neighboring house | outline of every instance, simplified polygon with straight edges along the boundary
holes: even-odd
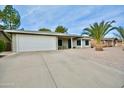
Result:
[[[4,30],[4,32],[6,32],[12,35],[12,51],[17,52],[34,51],[40,51],[55,50],[62,49],[77,48],[90,47],[90,39],[91,38],[77,35],[66,34],[62,33],[48,32],[44,32],[28,31],[18,31],[8,30]]]
[[[102,41],[103,46],[106,47],[112,47],[116,45],[117,41],[117,39],[113,38],[104,38]]]
[[[101,42],[101,43],[103,47],[108,47],[121,46],[122,42],[122,41],[116,38],[104,38]],[[94,47],[96,43],[92,38],[91,41],[91,46]]]
[[[122,40],[115,38],[104,38],[102,41],[104,47],[108,47],[121,46],[122,42]]]

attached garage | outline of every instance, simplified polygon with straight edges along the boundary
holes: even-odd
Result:
[[[12,34],[12,51],[15,52],[20,52],[35,51],[42,51],[53,50],[57,50],[58,48],[58,40],[57,36],[53,35],[49,35],[45,33],[39,33],[33,32],[29,31],[31,32],[27,32],[21,31],[23,32],[19,31],[11,31],[11,32],[9,31],[10,34]]]
[[[15,34],[14,33],[13,38],[12,42],[13,40],[12,44],[13,42],[12,47],[13,51],[17,52],[32,51],[36,51],[51,50],[57,50],[57,37],[53,36],[47,36],[35,35],[21,34]]]

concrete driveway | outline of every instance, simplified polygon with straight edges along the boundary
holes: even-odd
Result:
[[[93,50],[95,49],[86,48],[88,49],[75,49],[55,51],[43,52],[35,52],[21,53],[2,58],[0,58],[0,87],[38,87],[38,88],[42,87],[49,88],[47,87],[54,88],[58,87],[61,88],[67,88],[71,87],[76,88],[83,88],[87,87],[89,88],[93,87],[97,88],[97,87],[101,88],[102,87],[106,88],[111,87],[115,87],[119,88],[123,86],[124,84],[124,52],[119,48],[108,48],[103,52],[97,52]]]

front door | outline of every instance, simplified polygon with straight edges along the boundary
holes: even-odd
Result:
[[[85,46],[89,46],[89,40],[85,40]]]
[[[71,39],[68,39],[68,48],[71,48]]]

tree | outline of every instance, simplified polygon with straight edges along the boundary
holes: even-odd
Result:
[[[51,32],[51,30],[47,28],[40,28],[39,31]]]
[[[5,44],[3,40],[0,40],[0,52],[4,51],[5,49]]]
[[[62,26],[57,26],[55,30],[55,32],[62,33],[67,33],[67,31],[68,29]]]
[[[0,19],[2,19],[3,15],[1,9],[0,12]]]
[[[92,37],[96,42],[96,47],[95,45],[96,49],[95,47],[96,51],[103,51],[103,48],[101,44],[101,40],[103,39],[105,35],[109,33],[111,30],[115,29],[115,27],[112,27],[112,23],[116,22],[115,21],[111,21],[110,23],[110,21],[106,22],[103,21],[99,23],[94,23],[92,26],[91,24],[89,28],[85,28],[83,33],[81,34],[86,34]]]
[[[124,28],[120,26],[121,27],[117,27],[116,29],[118,33],[118,34],[115,33],[113,34],[122,40],[123,51],[124,49]]]
[[[19,28],[20,24],[20,16],[18,11],[14,8],[13,7],[12,5],[6,5],[2,12],[2,20],[4,28],[4,29],[8,29],[11,30]]]
[[[3,21],[2,23],[3,15],[3,14],[1,10],[0,11],[0,29],[4,29],[6,28],[2,25]]]

